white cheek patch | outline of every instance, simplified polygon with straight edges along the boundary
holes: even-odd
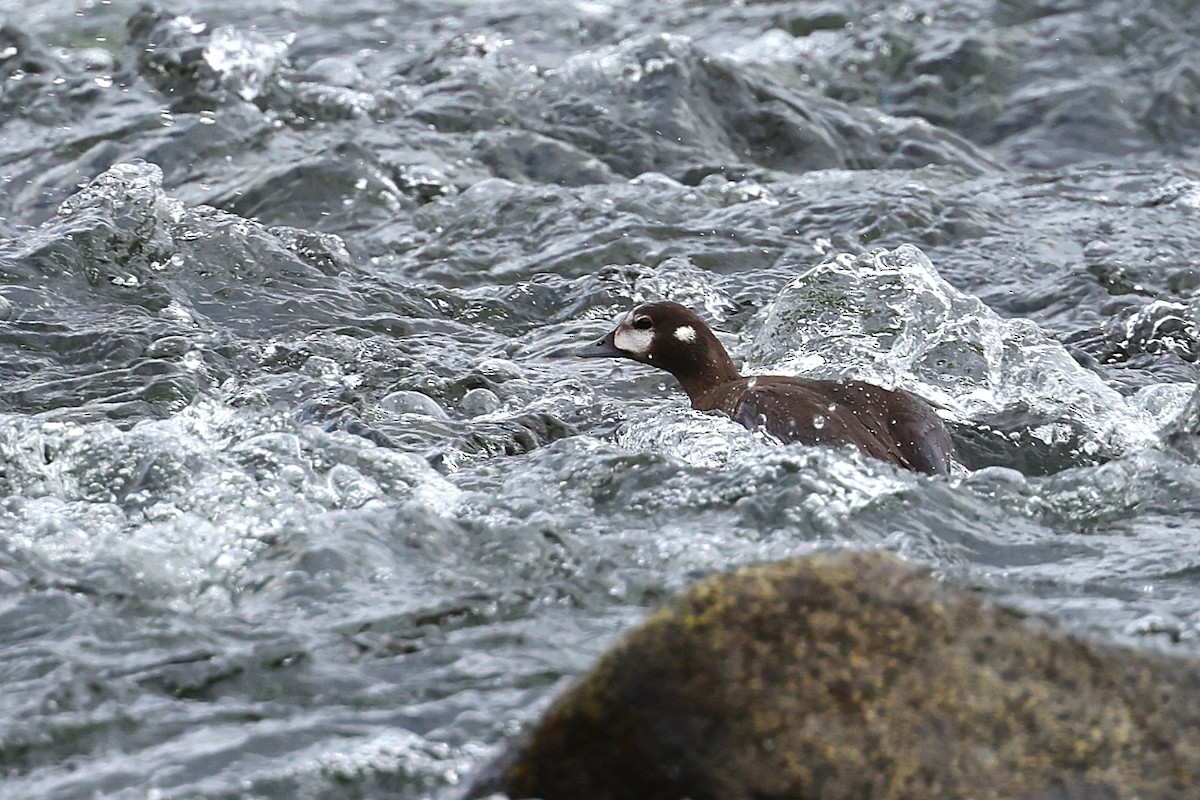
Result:
[[[685,343],[694,343],[696,340],[696,331],[691,325],[683,325],[677,328],[676,328],[673,334],[676,339]]]
[[[614,345],[622,351],[643,356],[647,354],[650,350],[654,335],[653,330],[640,330],[622,326],[617,331],[614,337]]]

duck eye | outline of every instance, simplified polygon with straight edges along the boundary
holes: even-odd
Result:
[[[638,330],[650,330],[653,326],[653,321],[647,316],[643,316],[635,319],[632,324],[633,327]]]

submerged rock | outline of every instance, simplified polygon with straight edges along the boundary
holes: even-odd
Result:
[[[1193,797],[1200,782],[1200,665],[1079,641],[929,578],[925,572],[881,553],[828,554],[749,568],[703,581],[617,644],[581,682],[560,697],[531,735],[476,784],[474,797],[499,790],[514,798],[694,798],[846,798],[1171,798]]]

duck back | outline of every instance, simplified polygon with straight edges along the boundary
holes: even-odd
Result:
[[[919,397],[901,390],[890,390],[858,381],[827,381],[787,377],[759,376],[740,379],[715,388],[711,394],[694,406],[720,410],[751,430],[763,430],[780,441],[817,445],[853,445],[870,456],[927,474],[946,474],[953,459],[954,448],[948,432],[933,408]]]

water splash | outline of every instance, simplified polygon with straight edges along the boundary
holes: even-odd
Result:
[[[812,268],[790,282],[766,309],[762,326],[749,351],[748,362],[750,369],[833,378],[854,377],[890,387],[901,386],[929,398],[954,420],[991,425],[996,418],[1015,413],[1023,420],[1035,420],[1031,435],[1045,443],[1071,448],[1082,460],[1100,459],[1159,444],[1156,431],[1162,425],[1076,362],[1066,349],[1029,320],[1001,318],[978,299],[957,290],[939,276],[929,259],[917,247],[905,245],[858,256],[842,254]]]
[[[244,100],[253,100],[262,92],[267,81],[282,63],[294,36],[290,34],[284,41],[269,41],[229,28],[217,28],[204,46],[203,57],[206,64],[218,75],[226,88]]]
[[[227,611],[235,596],[258,582],[282,579],[281,564],[257,561],[282,547],[305,559],[307,532],[316,524],[332,538],[341,526],[349,530],[343,545],[347,552],[372,550],[371,535],[354,535],[388,525],[395,512],[437,516],[454,513],[462,493],[416,456],[369,445],[349,434],[325,431],[278,415],[245,415],[214,401],[200,401],[168,420],[143,421],[126,430],[106,422],[86,424],[37,421],[24,416],[0,416],[0,454],[8,466],[3,481],[14,499],[0,511],[0,535],[12,545],[48,564],[91,565],[88,572],[111,591],[133,585],[141,594],[194,610]],[[375,555],[360,562],[367,575],[387,569],[391,559]]]

